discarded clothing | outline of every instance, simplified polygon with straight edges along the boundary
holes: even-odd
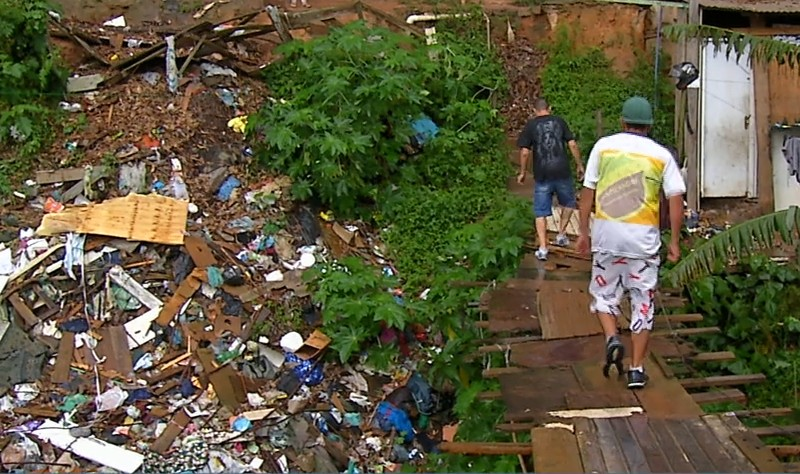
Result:
[[[439,129],[437,125],[433,122],[431,118],[426,115],[423,115],[418,119],[410,123],[414,133],[412,140],[413,145],[419,148],[438,134]]]
[[[398,433],[404,437],[405,442],[409,442],[413,440],[415,435],[412,423],[407,413],[387,402],[384,401],[379,403],[376,409],[375,421],[378,427],[383,431],[390,432],[393,428]]]
[[[293,353],[287,352],[285,354],[287,364],[298,364],[293,367],[293,371],[299,380],[306,385],[310,387],[318,384],[322,382],[324,375],[321,361],[315,365],[315,361],[311,360],[303,360]]]
[[[800,184],[800,137],[785,137],[782,150],[788,165],[789,176],[795,176],[796,181]]]

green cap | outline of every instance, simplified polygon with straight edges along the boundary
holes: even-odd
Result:
[[[649,102],[646,98],[638,96],[629,98],[623,105],[622,112],[622,120],[626,123],[634,125],[652,125],[654,121],[652,108]]]

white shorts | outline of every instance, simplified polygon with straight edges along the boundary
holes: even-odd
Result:
[[[637,334],[643,330],[652,330],[654,319],[654,300],[658,277],[660,261],[658,256],[642,259],[615,256],[611,254],[598,252],[593,255],[592,274],[589,286],[589,291],[592,297],[590,308],[592,313],[604,313],[616,316],[621,315],[620,304],[626,289],[629,293],[631,301],[631,319],[630,330]]]

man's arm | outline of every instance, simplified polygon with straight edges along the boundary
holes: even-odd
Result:
[[[587,187],[584,187],[581,193],[579,204],[579,215],[580,223],[579,230],[581,236],[589,236],[589,221],[593,204],[594,205],[595,189]]]
[[[568,142],[568,146],[573,156],[574,160],[576,164],[576,168],[580,174],[584,171],[584,166],[582,162],[579,148],[577,142],[573,139]]]
[[[683,194],[678,194],[670,197],[669,200],[669,211],[671,234],[671,243],[676,244],[680,243],[680,236],[684,220],[683,205]]]
[[[527,171],[531,150],[527,148],[523,147],[524,148],[520,148],[519,159],[519,163],[520,167],[519,174],[524,176]]]

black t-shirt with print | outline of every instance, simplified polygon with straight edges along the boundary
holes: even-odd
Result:
[[[533,118],[527,122],[517,141],[517,147],[530,149],[533,154],[533,168],[534,178],[538,181],[546,181],[568,179],[572,176],[567,155],[566,145],[569,141],[574,140],[574,136],[565,121],[560,117],[553,115],[547,115]]]

